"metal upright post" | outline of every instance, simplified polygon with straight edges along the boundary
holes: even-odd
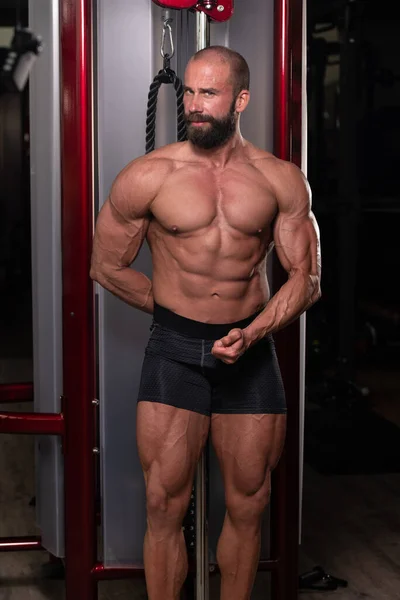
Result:
[[[204,452],[197,467],[196,480],[196,492],[195,496],[196,500],[196,600],[208,600],[209,594],[209,576],[208,553],[208,541],[206,511],[206,457]],[[196,47],[197,51],[204,49],[210,45],[210,24],[207,14],[199,10],[196,14]]]
[[[60,7],[61,26],[62,110],[62,213],[63,295],[63,357],[65,432],[64,445],[66,592],[66,600],[97,600],[97,582],[92,576],[92,570],[96,562],[97,554],[96,515],[95,511],[96,437],[95,429],[96,407],[95,403],[94,310],[93,286],[89,276],[89,269],[93,231],[92,150],[92,18],[93,0],[62,0]]]
[[[301,363],[300,346],[304,353],[304,321],[299,319],[275,335],[279,361],[285,386],[288,409],[287,432],[285,448],[278,467],[273,474],[273,479],[271,535],[273,550],[278,559],[278,567],[272,571],[271,600],[295,600],[298,596],[298,552],[299,532],[300,466],[299,453],[304,403],[302,386],[304,385],[304,367]],[[278,158],[292,162],[305,169],[302,159],[304,150],[304,106],[303,102],[305,46],[304,30],[305,24],[305,0],[275,0],[275,112],[274,152]],[[287,276],[277,259],[273,266],[273,286],[275,291],[285,283]]]
[[[204,49],[210,45],[210,23],[208,17],[206,13],[202,11],[198,11],[196,14],[196,47],[197,51]]]

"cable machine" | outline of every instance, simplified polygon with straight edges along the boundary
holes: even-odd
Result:
[[[38,357],[34,379],[35,413],[0,412],[0,433],[26,433],[39,436],[42,443],[41,460],[52,459],[43,474],[41,526],[42,537],[0,539],[0,551],[44,550],[64,561],[67,600],[96,600],[98,580],[144,577],[140,560],[121,565],[118,555],[114,560],[109,508],[114,499],[103,497],[101,507],[95,502],[99,471],[108,476],[113,466],[117,477],[125,477],[123,461],[105,458],[111,442],[105,440],[106,422],[111,429],[114,423],[102,398],[114,390],[121,373],[117,370],[107,381],[98,383],[104,363],[104,346],[113,351],[111,336],[120,335],[118,344],[130,330],[106,332],[97,330],[98,314],[104,314],[104,300],[100,299],[88,275],[96,204],[101,178],[107,177],[94,157],[98,151],[104,159],[103,114],[99,108],[99,90],[103,84],[95,79],[96,60],[103,58],[105,32],[112,34],[113,23],[106,20],[107,2],[46,0],[42,6],[30,0],[30,14],[44,40],[43,69],[34,74],[31,91],[33,171],[33,199],[44,198],[43,204],[34,201],[33,208],[35,233],[33,247],[36,288],[36,351]],[[272,600],[296,600],[298,587],[299,473],[301,367],[299,357],[300,324],[296,324],[276,338],[291,416],[288,425],[288,438],[283,458],[274,476],[272,507],[270,557],[260,562],[259,570],[272,572]],[[271,62],[275,73],[274,123],[274,151],[280,158],[291,159],[301,166],[304,99],[302,95],[304,39],[298,23],[304,23],[303,0],[271,0],[274,19]],[[193,568],[197,600],[207,599],[209,572],[218,573],[218,566],[210,561],[206,501],[207,459],[203,456],[197,471],[195,489],[195,564]],[[229,0],[195,2],[187,0],[167,0],[153,3],[172,11],[183,21],[188,13],[195,16],[195,50],[210,45],[212,24],[228,22],[233,16],[233,2]],[[144,19],[144,35],[148,37],[152,3],[143,0],[135,13],[135,20]],[[97,554],[97,530],[99,523],[105,528],[104,555],[100,561]],[[48,211],[54,229],[51,236],[45,235],[40,211]],[[255,22],[250,3],[239,7],[243,15]],[[139,546],[142,536],[139,526],[132,528],[132,535]],[[134,330],[140,339],[146,335],[145,322]],[[127,521],[119,522],[118,534],[126,537]],[[18,399],[21,390],[8,386],[7,394]],[[46,522],[45,508],[58,525]],[[255,128],[259,130],[264,115],[259,112]],[[143,517],[139,506],[135,516],[143,524]],[[50,88],[51,93],[45,102],[42,91]],[[51,122],[50,131],[39,125]],[[142,46],[150,53],[145,36]],[[101,484],[102,496],[105,490],[106,477]],[[55,498],[62,499],[55,512]],[[265,10],[258,2],[252,9]],[[95,23],[102,25],[94,36]],[[116,146],[112,149],[115,155],[122,151]],[[128,0],[121,0],[121,6],[128,7]],[[139,84],[135,73],[135,93]],[[288,354],[287,347],[296,349]]]

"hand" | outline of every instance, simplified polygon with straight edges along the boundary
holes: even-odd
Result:
[[[212,355],[221,360],[227,364],[234,364],[247,349],[251,345],[244,330],[240,329],[232,329],[228,334],[228,335],[215,342],[211,351]]]

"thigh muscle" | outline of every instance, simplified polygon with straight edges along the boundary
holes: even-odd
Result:
[[[139,454],[144,473],[147,489],[150,485],[154,489],[159,488],[172,496],[176,496],[191,488],[194,476],[195,468],[208,436],[210,419],[204,415],[166,405],[153,402],[140,402],[138,406],[137,421],[137,439]]]
[[[212,440],[222,469],[226,493],[235,492],[248,496],[257,493],[264,485],[272,469],[276,466],[282,451],[285,437],[286,425],[286,416],[282,414],[217,414],[212,416]]]

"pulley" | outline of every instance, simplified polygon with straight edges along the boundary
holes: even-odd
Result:
[[[234,0],[196,0],[198,1],[190,0],[153,0],[154,3],[162,7],[176,10],[187,9],[205,12],[213,21],[222,22],[228,21],[232,17],[234,10]]]

